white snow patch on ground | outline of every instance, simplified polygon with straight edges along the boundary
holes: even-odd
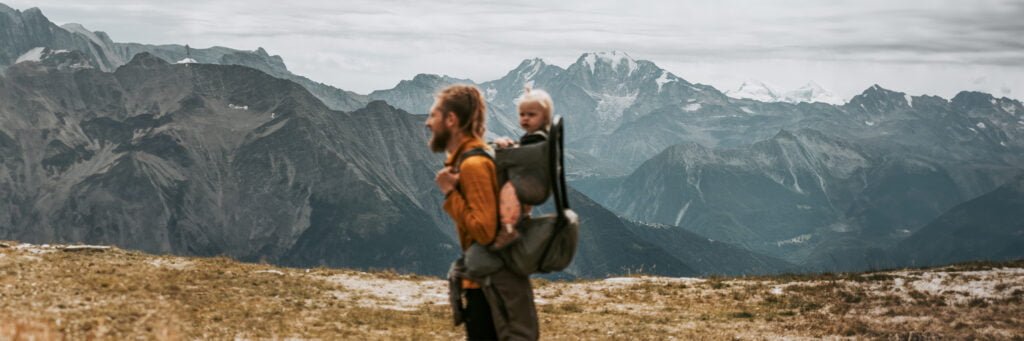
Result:
[[[175,258],[157,258],[146,261],[147,263],[155,267],[160,268],[165,268],[177,270],[183,270],[192,267],[193,263],[186,260]]]
[[[48,244],[35,245],[35,244],[22,243],[14,247],[14,249],[28,252],[34,254],[43,254],[55,252],[56,248]]]
[[[26,61],[40,61],[42,57],[45,47],[36,47],[26,52],[20,56],[16,59],[15,64],[20,63]]]
[[[783,295],[784,293],[784,291],[782,287],[780,286],[776,286],[771,289],[770,289],[769,293],[773,295]]]
[[[747,107],[741,107],[741,110],[746,113],[749,114],[755,114],[755,112],[749,108]]]
[[[872,121],[864,121],[865,125],[870,126],[875,126],[876,123]]]
[[[1000,144],[1001,146],[1006,147],[1007,145],[1006,143],[1001,141]]]
[[[485,98],[488,100],[492,100],[497,97],[498,91],[495,89],[490,87],[485,90]]]
[[[278,275],[284,275],[284,273],[283,272],[278,270],[271,269],[269,270],[260,270],[253,272],[256,273],[264,273]]]
[[[437,280],[426,280],[420,281],[408,279],[392,279],[376,278],[371,274],[341,274],[328,277],[328,281],[342,286],[346,289],[333,294],[338,299],[353,300],[361,306],[403,311],[414,311],[425,305],[448,305],[448,292],[447,281]]]
[[[691,103],[686,105],[681,108],[685,111],[690,112],[694,112],[699,110],[703,107],[700,103]]]
[[[911,96],[908,94],[904,94],[904,97],[908,107],[913,107],[913,101],[912,96]]]
[[[595,283],[604,283],[604,287],[628,286],[632,285],[648,283],[700,283],[706,281],[700,278],[680,277],[657,277],[641,276],[639,277],[611,277]]]
[[[980,122],[979,122],[975,125],[979,128],[982,129],[986,129],[987,127],[984,123]]]
[[[241,105],[229,104],[228,107],[232,109],[241,110],[248,110],[248,106],[246,105]]]
[[[973,128],[969,128],[967,129],[973,132],[976,133],[979,132]]]
[[[931,295],[942,297],[949,303],[956,304],[963,304],[973,299],[1001,299],[1009,297],[1014,291],[1024,289],[1024,268],[996,268],[982,271],[932,271],[924,272],[902,271],[890,273],[899,277],[894,279],[893,291],[909,296],[911,290]]]
[[[176,64],[189,64],[196,63],[198,62],[194,59],[190,58],[184,58],[184,59],[177,61]]]
[[[103,245],[70,245],[66,246],[60,247],[60,249],[70,251],[81,251],[86,250],[99,251],[108,250],[112,247]]]

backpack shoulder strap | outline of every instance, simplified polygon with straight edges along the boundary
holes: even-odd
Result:
[[[489,150],[482,147],[477,147],[464,152],[457,158],[453,168],[456,173],[458,173],[460,169],[462,163],[468,158],[476,156],[481,156],[486,157],[493,162],[495,159],[493,152]]]

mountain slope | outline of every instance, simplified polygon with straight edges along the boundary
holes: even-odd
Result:
[[[571,190],[569,194],[571,206],[581,216],[580,249],[569,271],[576,267],[604,269],[609,273],[637,272],[641,273],[680,276],[735,275],[795,272],[796,268],[783,261],[751,252],[731,245],[712,241],[706,238],[678,228],[642,224],[620,218],[579,192]]]
[[[112,74],[94,70],[60,70],[44,62],[18,64],[7,69],[0,95],[3,100],[4,172],[5,206],[13,208],[1,232],[4,237],[40,242],[69,241],[122,245],[151,252],[202,255],[226,254],[244,260],[266,260],[283,264],[389,268],[426,273],[442,273],[457,250],[450,237],[427,212],[440,209],[427,181],[437,157],[427,151],[420,118],[378,103],[353,113],[331,111],[299,85],[244,67],[201,64],[173,65],[144,52]]]
[[[617,179],[580,181],[574,183],[611,209],[630,219],[679,227],[713,239],[737,245],[814,269],[833,271],[859,269],[884,264],[884,251],[948,209],[971,196],[967,186],[976,191],[985,185],[969,184],[954,175],[955,166],[914,155],[880,153],[870,147],[831,137],[817,131],[805,129],[795,132],[782,131],[774,137],[745,148],[707,148],[691,142],[673,146],[645,163],[629,176]],[[988,176],[991,182],[1018,172],[1014,167],[1003,166],[985,169],[973,167],[974,176]]]
[[[918,266],[959,262],[971,260],[1007,260],[1024,259],[1024,174],[991,192],[956,206],[946,212],[897,245],[893,250],[896,263]]]

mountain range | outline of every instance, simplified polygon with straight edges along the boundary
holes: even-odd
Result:
[[[0,179],[0,238],[34,241],[107,243],[159,253],[217,255],[282,264],[382,268],[438,274],[457,253],[453,232],[429,180],[441,157],[428,153],[423,120],[437,90],[454,82],[476,84],[488,100],[489,136],[518,136],[515,101],[527,85],[548,91],[568,125],[566,157],[576,205],[585,221],[580,256],[567,273],[576,276],[600,276],[643,268],[665,275],[749,274],[788,271],[840,271],[920,263],[928,254],[952,261],[996,256],[977,250],[1014,236],[1014,205],[1002,205],[985,214],[970,203],[1012,198],[1014,182],[1024,169],[1024,107],[1018,100],[965,91],[950,99],[933,96],[911,96],[876,85],[838,106],[814,83],[792,94],[758,100],[687,81],[649,62],[616,51],[586,53],[565,68],[528,58],[499,79],[480,83],[448,76],[421,74],[387,89],[361,96],[289,73],[282,59],[263,50],[242,51],[219,47],[186,50],[185,46],[115,43],[105,34],[74,24],[56,26],[36,8],[21,12],[0,4]],[[950,236],[974,228],[993,229],[971,245],[956,244]],[[903,253],[908,244],[925,251],[932,240],[948,249]],[[1007,246],[998,258],[1024,257]]]

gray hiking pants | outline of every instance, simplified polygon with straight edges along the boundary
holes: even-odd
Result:
[[[462,298],[461,278],[467,278],[479,283],[489,306],[495,329],[500,340],[537,340],[539,336],[539,326],[532,288],[529,277],[517,275],[503,267],[496,272],[483,278],[471,278],[465,274],[463,263],[461,259],[453,263],[449,273],[450,295],[453,311],[455,324],[458,325],[464,322]]]
[[[539,336],[539,323],[531,284],[528,277],[518,275],[504,268],[479,282],[490,306],[496,331],[500,340],[537,340]]]

